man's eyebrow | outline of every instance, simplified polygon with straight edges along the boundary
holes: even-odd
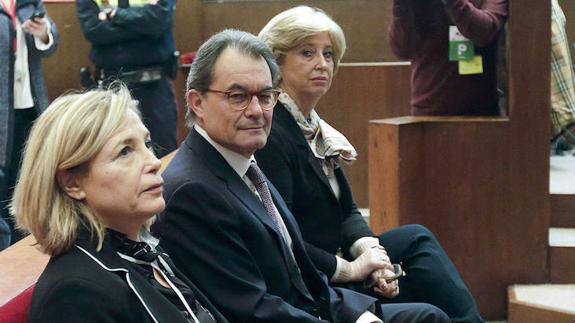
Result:
[[[245,87],[239,84],[235,83],[233,84],[231,84],[227,89],[227,91],[232,90],[241,90],[247,92],[252,92]],[[273,89],[273,86],[269,85],[267,85],[257,91],[258,92],[268,91]]]

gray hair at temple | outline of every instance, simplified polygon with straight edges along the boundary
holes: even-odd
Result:
[[[186,84],[186,94],[190,89],[194,89],[204,94],[208,89],[213,81],[213,71],[217,60],[224,50],[231,47],[246,55],[256,58],[263,58],[266,62],[271,72],[272,86],[277,88],[280,77],[280,70],[276,62],[273,54],[270,48],[261,40],[254,35],[243,31],[232,29],[226,29],[212,36],[200,47],[192,64],[189,73]],[[191,129],[195,120],[195,115],[188,106],[185,118],[186,128]]]

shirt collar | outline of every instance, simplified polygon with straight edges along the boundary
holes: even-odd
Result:
[[[211,145],[217,150],[232,168],[241,178],[245,175],[251,163],[256,161],[253,155],[248,158],[221,145],[213,140],[207,133],[207,132],[196,123],[193,128]]]

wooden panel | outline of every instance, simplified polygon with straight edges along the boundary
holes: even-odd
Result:
[[[551,283],[570,284],[575,284],[575,247],[560,247],[554,246],[550,248],[549,256],[550,260],[550,279]]]
[[[433,231],[457,266],[476,299],[484,317],[490,320],[506,318],[506,288],[509,284],[525,282],[534,283],[549,281],[548,253],[549,203],[549,69],[550,2],[532,2],[525,0],[512,0],[510,4],[509,37],[509,118],[472,118],[410,117],[373,122],[370,126],[369,156],[370,200],[371,224],[376,231],[388,229],[398,224],[421,223]]]
[[[368,137],[368,121],[372,119],[394,117],[409,114],[410,108],[410,65],[405,63],[384,63],[362,64],[342,64],[335,78],[331,89],[320,102],[317,108],[318,114],[346,136],[358,151],[358,159],[353,165],[345,167],[356,203],[361,207],[368,207],[368,151],[367,147]]]
[[[551,212],[550,227],[575,227],[575,194],[551,194],[551,198],[550,202],[551,206]]]
[[[43,61],[45,79],[49,97],[52,100],[63,93],[71,89],[80,89],[80,67],[89,65],[88,53],[90,48],[88,43],[83,36],[76,14],[76,8],[75,3],[47,3],[46,6],[49,16],[54,20],[60,34],[60,38],[57,50],[53,55]]]
[[[49,256],[41,253],[34,247],[35,241],[32,236],[28,236],[6,249],[0,252],[0,286],[0,307],[18,295],[35,283],[48,262]]]
[[[309,1],[293,0],[291,1],[275,1],[231,2],[224,3],[210,2],[203,5],[204,16],[201,24],[205,38],[206,37],[225,28],[237,28],[257,34],[266,23],[276,14],[286,9],[302,4],[323,9],[328,14],[340,25],[346,34],[349,50],[344,57],[344,62],[375,62],[393,60],[397,60],[391,51],[388,42],[387,32],[391,16],[391,0],[313,0]]]

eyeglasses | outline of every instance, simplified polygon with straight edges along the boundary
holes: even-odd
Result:
[[[211,89],[207,89],[206,91],[225,95],[227,99],[229,104],[233,110],[240,111],[244,110],[248,107],[252,100],[254,96],[257,96],[260,107],[264,110],[268,111],[272,109],[275,105],[281,92],[280,90],[276,89],[272,89],[266,90],[259,92],[249,92],[244,90],[238,89],[226,91],[223,91]]]

